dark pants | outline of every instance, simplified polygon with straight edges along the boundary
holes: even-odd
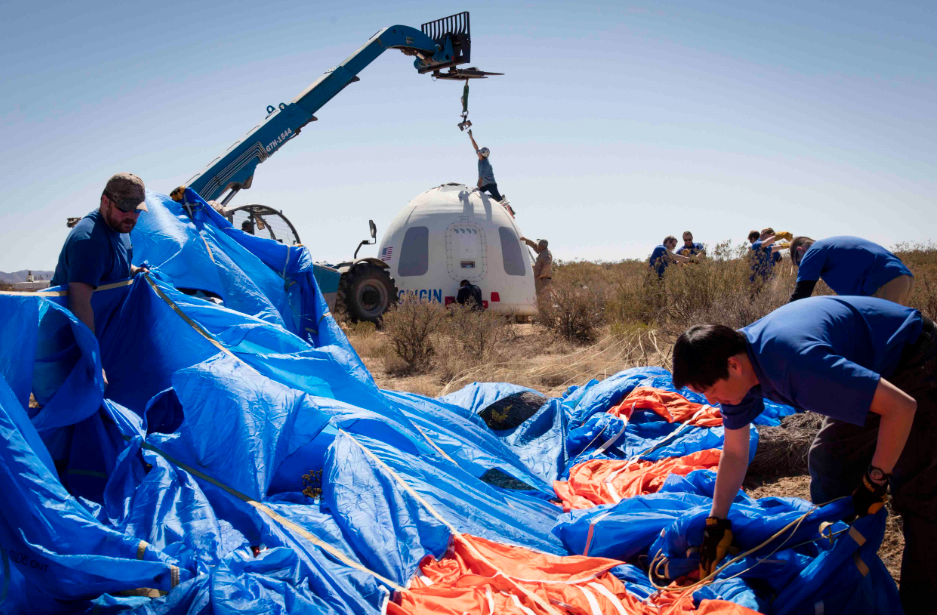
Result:
[[[503,200],[503,196],[499,193],[496,182],[491,184],[487,184],[479,188],[479,191],[483,193],[487,191],[495,200],[499,201]]]
[[[937,335],[933,322],[925,317],[924,331],[916,342],[906,346],[897,370],[887,380],[917,400],[917,409],[909,439],[893,471],[890,487],[895,510],[902,516],[905,545],[901,569],[900,594],[903,608],[908,615],[923,613],[937,613],[933,592],[937,586],[937,435]],[[811,498],[816,503],[823,503],[852,493],[871,461],[876,447],[880,416],[870,413],[864,426],[858,426],[830,418],[826,418],[810,449],[809,456]]]

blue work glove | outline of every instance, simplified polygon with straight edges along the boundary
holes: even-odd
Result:
[[[707,517],[702,545],[700,547],[700,562],[699,566],[700,578],[703,579],[714,573],[733,541],[733,535],[731,529],[731,520],[714,517]]]
[[[862,517],[875,514],[884,506],[888,499],[887,492],[888,485],[887,481],[880,485],[872,481],[869,472],[866,471],[859,486],[855,490],[852,495],[852,500],[856,517]]]

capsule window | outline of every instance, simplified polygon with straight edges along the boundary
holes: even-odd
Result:
[[[425,275],[428,271],[428,243],[429,231],[427,226],[410,227],[406,231],[400,253],[400,258],[398,268],[398,275],[402,277]]]
[[[511,228],[505,227],[499,227],[499,233],[504,269],[508,275],[518,276],[522,276],[526,275],[527,270],[522,253],[520,243],[515,233]]]

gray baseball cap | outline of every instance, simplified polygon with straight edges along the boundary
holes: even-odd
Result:
[[[111,177],[105,186],[104,193],[114,204],[120,210],[127,213],[137,210],[148,211],[145,201],[145,187],[142,179],[132,173],[118,173]]]

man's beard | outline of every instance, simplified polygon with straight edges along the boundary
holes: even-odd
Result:
[[[113,230],[119,233],[130,233],[135,226],[136,220],[132,219],[126,220],[120,220],[114,215],[112,210],[109,210],[105,215],[106,221],[109,227]]]

